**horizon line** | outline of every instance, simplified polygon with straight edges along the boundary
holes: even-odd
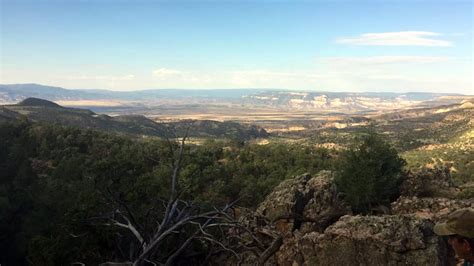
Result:
[[[149,88],[133,90],[115,90],[109,89],[87,88],[68,88],[55,85],[47,85],[31,82],[33,83],[13,83],[5,84],[1,83],[0,86],[28,85],[32,85],[45,87],[49,87],[67,90],[84,91],[102,91],[119,93],[124,92],[122,93],[141,92],[159,90],[186,90],[203,91],[222,90],[220,91],[229,90],[229,91],[236,90],[264,90],[268,91],[309,92],[334,93],[389,93],[398,94],[419,93],[442,94],[449,95],[470,96],[474,96],[474,94],[468,94],[448,92],[417,91],[406,91],[402,92],[390,91],[340,91],[301,89],[275,88],[234,88]]]

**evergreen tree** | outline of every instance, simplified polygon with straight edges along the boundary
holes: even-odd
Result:
[[[399,186],[402,180],[402,173],[403,167],[406,163],[403,159],[399,157],[397,151],[380,136],[371,130],[368,135],[364,136],[360,144],[356,147],[348,150],[342,154],[339,170],[336,179],[336,183],[338,188],[344,195],[346,201],[353,209],[356,213],[368,213],[374,205],[386,205],[399,196]]]

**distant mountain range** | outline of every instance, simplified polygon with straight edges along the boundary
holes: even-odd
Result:
[[[4,85],[0,84],[0,102],[18,102],[29,97],[35,97],[45,99],[52,101],[69,100],[131,100],[138,101],[168,99],[202,98],[223,99],[239,99],[243,96],[259,92],[263,89],[213,89],[205,90],[183,89],[160,89],[132,91],[118,91],[100,90],[92,89],[88,90],[84,89],[66,89],[58,87],[40,85],[38,84],[12,84]]]
[[[37,98],[28,98],[17,104],[7,105],[0,106],[0,122],[9,122],[14,121],[23,117],[34,122],[50,123],[58,125],[93,129],[141,137],[161,137],[174,138],[178,136],[184,136],[186,132],[189,128],[188,137],[221,138],[247,140],[262,137],[267,137],[268,133],[263,129],[253,125],[245,125],[233,122],[223,122],[204,120],[187,120],[172,122],[165,122],[159,123],[140,115],[112,116],[101,114],[97,114],[87,109],[71,108],[67,108],[46,100]]]
[[[93,106],[97,107],[110,105],[133,107],[141,106],[154,107],[160,105],[174,105],[199,104],[203,105],[236,104],[243,106],[255,106],[271,108],[307,110],[315,110],[335,112],[357,112],[389,110],[423,105],[422,107],[458,103],[464,99],[464,95],[441,93],[416,93],[362,92],[358,93],[342,92],[323,92],[289,91],[265,89],[225,89],[197,90],[167,89],[132,91],[124,92],[101,90],[73,90],[35,84],[12,84],[10,85],[0,85],[0,104],[6,104],[17,103],[29,97],[36,97],[59,103],[63,105],[85,107]]]

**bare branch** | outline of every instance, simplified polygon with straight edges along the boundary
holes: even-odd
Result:
[[[114,225],[121,227],[126,228],[131,231],[134,236],[135,236],[142,246],[146,246],[146,244],[142,236],[138,230],[132,225],[129,219],[118,210],[115,212],[120,215],[127,223],[127,224],[122,223],[114,219],[111,219],[111,223],[112,221]]]
[[[181,142],[178,156],[177,161],[175,164],[174,161],[175,161],[174,156],[172,157],[173,167],[173,171],[171,183],[171,190],[169,199],[165,212],[164,218],[162,223],[161,224],[160,228],[157,233],[158,234],[166,227],[169,220],[170,214],[172,210],[174,204],[175,204],[177,192],[177,181],[181,167],[181,163],[183,158],[184,147],[188,132],[186,130],[186,133]]]
[[[276,252],[278,251],[280,247],[283,243],[283,239],[280,235],[279,237],[277,237],[267,249],[263,252],[258,261],[258,265],[264,265],[267,260]]]
[[[136,218],[131,207],[119,194],[113,193],[108,187],[104,196],[108,202],[113,204],[115,211],[102,218],[110,222],[106,225],[124,228],[138,240],[139,246],[131,244],[130,259],[134,261],[133,265],[138,266],[146,262],[156,265],[159,259],[167,265],[174,264],[194,240],[204,241],[209,244],[209,254],[216,252],[229,252],[241,262],[242,258],[237,251],[251,252],[257,256],[260,264],[265,263],[278,249],[282,243],[281,237],[275,233],[269,232],[263,235],[269,235],[273,240],[270,246],[262,242],[258,236],[262,236],[260,231],[257,232],[237,219],[233,207],[238,200],[233,201],[222,208],[214,208],[204,212],[198,204],[180,199],[185,191],[179,185],[180,172],[183,164],[185,152],[185,144],[188,136],[189,128],[187,128],[184,136],[178,143],[178,151],[176,151],[176,144],[168,138],[166,139],[170,153],[172,168],[169,196],[162,198],[157,197],[146,210],[144,217]],[[170,252],[162,246],[171,239],[176,240],[177,248]]]
[[[145,259],[143,260],[155,266],[157,266],[157,264],[156,263],[151,261],[147,259]]]

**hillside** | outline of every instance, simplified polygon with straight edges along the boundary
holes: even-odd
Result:
[[[27,98],[16,105],[21,106],[31,106],[31,107],[35,106],[40,107],[44,107],[61,108],[61,106],[53,102],[52,102],[38,98],[37,98],[29,97],[31,98]]]
[[[340,145],[345,145],[349,144],[359,135],[365,132],[368,126],[372,126],[377,131],[384,134],[401,151],[405,151],[418,148],[427,145],[434,145],[446,143],[472,129],[473,125],[474,109],[472,104],[473,100],[469,100],[457,104],[443,105],[435,107],[407,109],[379,115],[355,116],[342,116],[336,120],[332,121],[328,119],[324,121],[310,123],[306,122],[306,130],[279,135],[299,138],[310,139],[312,143],[336,143]]]
[[[474,107],[472,100],[456,104],[426,108],[406,110],[373,116],[366,116],[368,120],[361,124],[358,120],[352,121],[348,119],[344,122],[338,123],[338,127],[330,123],[331,127],[327,128],[320,125],[318,129],[303,131],[298,134],[294,133],[287,136],[299,137],[296,141],[303,143],[311,143],[317,146],[335,148],[345,148],[353,144],[359,137],[367,132],[367,128],[370,124],[378,132],[383,134],[397,149],[408,162],[407,169],[415,169],[423,167],[450,167],[454,179],[461,183],[474,182],[474,119]]]
[[[68,99],[92,99],[98,97],[94,93],[90,93],[77,90],[68,90],[63,88],[50,86],[45,86],[37,84],[8,84],[0,85],[0,104],[17,103],[27,98],[33,97],[38,98],[49,100]]]
[[[402,156],[407,160],[409,169],[413,169],[425,167],[433,168],[438,167],[448,167],[455,180],[456,180],[460,183],[465,183],[474,182],[474,130],[471,126],[471,128],[447,141],[448,142],[437,144],[430,144],[402,153]]]
[[[40,122],[44,122],[73,127],[86,128],[137,136],[160,137],[170,137],[183,136],[189,127],[188,137],[232,138],[246,140],[261,137],[266,137],[269,135],[264,130],[255,126],[242,125],[234,122],[198,121],[191,120],[179,122],[158,123],[140,115],[109,116],[102,114],[97,114],[89,110],[74,108],[65,108],[50,101],[34,98],[28,98],[17,104],[3,106],[0,110],[0,119],[5,121],[15,119],[20,116],[24,116],[33,121]]]
[[[379,130],[394,140],[395,144],[403,150],[419,148],[428,145],[436,145],[448,143],[453,139],[465,133],[473,128],[474,124],[474,110],[473,106],[465,103],[441,106],[433,108],[416,109],[379,116],[373,118]]]
[[[0,123],[1,137],[0,172],[5,173],[2,209],[7,219],[0,220],[0,226],[6,235],[1,248],[8,251],[10,261],[22,261],[25,256],[46,265],[61,265],[66,261],[79,261],[95,266],[114,257],[114,261],[130,260],[121,250],[141,246],[125,223],[139,217],[132,223],[148,234],[155,234],[155,227],[146,227],[161,220],[165,211],[170,182],[178,150],[170,152],[174,145],[160,139],[128,137],[144,133],[159,134],[168,129],[179,132],[191,127],[190,134],[211,139],[200,145],[186,144],[178,183],[180,200],[171,222],[179,221],[180,212],[189,208],[191,202],[197,202],[197,213],[238,200],[235,210],[228,213],[236,216],[228,223],[245,230],[217,230],[216,239],[233,246],[232,233],[241,232],[240,239],[253,239],[260,242],[260,246],[250,243],[248,248],[236,250],[246,264],[253,265],[258,254],[273,250],[267,264],[293,265],[346,265],[354,261],[361,265],[386,265],[394,261],[402,261],[414,265],[443,265],[453,257],[444,253],[447,245],[431,232],[433,223],[440,219],[442,210],[473,206],[471,191],[463,184],[472,181],[472,106],[468,103],[368,117],[349,117],[346,127],[334,127],[311,131],[313,138],[300,138],[298,143],[274,143],[271,137],[269,145],[258,145],[253,142],[213,141],[218,138],[249,137],[267,133],[257,127],[228,122],[186,120],[177,122],[157,123],[143,116],[112,116],[96,114],[90,110],[67,108],[39,99],[27,99],[20,104],[0,107],[0,118],[17,123]],[[403,170],[403,183],[396,186],[397,197],[373,207],[367,215],[357,215],[346,200],[340,186],[334,181],[341,166],[348,165],[341,150],[318,147],[324,137],[342,147],[352,146],[355,138],[367,133],[367,127],[359,123],[370,123],[379,131],[385,130],[386,140],[396,143],[399,150],[408,149],[401,155],[409,160],[409,171]],[[171,241],[178,243],[188,238],[188,227],[201,233],[202,225],[194,222],[178,234],[172,233]],[[228,254],[216,255],[209,259],[217,265],[227,264],[233,258]],[[189,247],[194,254],[207,254],[208,244],[196,241],[197,245]],[[445,155],[440,164],[426,167],[424,160]],[[432,138],[429,142],[417,140],[404,147],[403,137]],[[103,225],[111,221],[119,221],[120,227]],[[345,250],[344,254],[334,257],[333,250]],[[87,130],[82,127],[123,134],[105,134],[97,130]],[[385,159],[372,149],[367,149],[378,158]],[[452,168],[436,167],[445,165],[448,159]],[[165,258],[175,251],[166,249]],[[199,257],[194,259],[192,265],[199,265]],[[23,242],[14,242],[19,238],[25,238]],[[186,256],[182,264],[190,263]],[[375,161],[371,157],[365,165]],[[208,238],[215,231],[209,230]]]
[[[18,119],[21,115],[18,113],[7,108],[3,106],[0,106],[0,122],[6,122]]]
[[[206,211],[239,199],[237,206],[224,217],[235,217],[231,224],[242,230],[227,229],[227,221],[222,230],[207,230],[205,237],[214,237],[229,246],[243,238],[244,248],[235,249],[247,265],[255,265],[256,257],[269,251],[268,265],[349,265],[355,261],[360,265],[390,265],[393,261],[419,265],[446,265],[453,257],[445,252],[447,245],[432,233],[432,225],[447,214],[446,209],[453,210],[474,205],[473,201],[435,197],[420,197],[424,187],[411,185],[421,183],[444,191],[459,190],[450,180],[449,172],[436,169],[410,175],[408,184],[402,186],[401,196],[386,206],[388,214],[381,207],[366,215],[355,215],[334,183],[337,158],[326,150],[293,145],[243,145],[211,141],[203,145],[187,145],[180,178],[180,201],[172,221],[178,221],[181,211],[190,208],[190,202],[197,202],[200,209],[192,212],[193,216],[201,210]],[[129,249],[138,246],[133,234],[120,219],[131,222],[133,217],[139,218],[128,225],[153,225],[162,218],[166,205],[170,175],[173,171],[168,142],[155,139],[135,139],[93,131],[23,122],[8,124],[0,123],[1,144],[0,168],[7,178],[2,179],[2,211],[4,215],[0,222],[5,241],[0,244],[12,265],[22,265],[25,256],[44,265],[62,265],[76,260],[88,265],[97,265],[105,261],[130,261],[126,254],[122,255],[122,247]],[[197,242],[188,248],[195,254],[202,255],[190,261],[188,257],[179,260],[180,265],[199,265],[209,246],[205,243]],[[169,235],[170,240],[179,244],[195,232],[203,230],[197,220],[181,231]],[[204,265],[235,265],[238,259],[227,253],[209,253],[211,262]],[[155,234],[155,226],[145,227],[142,232]],[[109,222],[118,220],[119,226],[106,226]],[[334,257],[335,251],[345,251]]]

